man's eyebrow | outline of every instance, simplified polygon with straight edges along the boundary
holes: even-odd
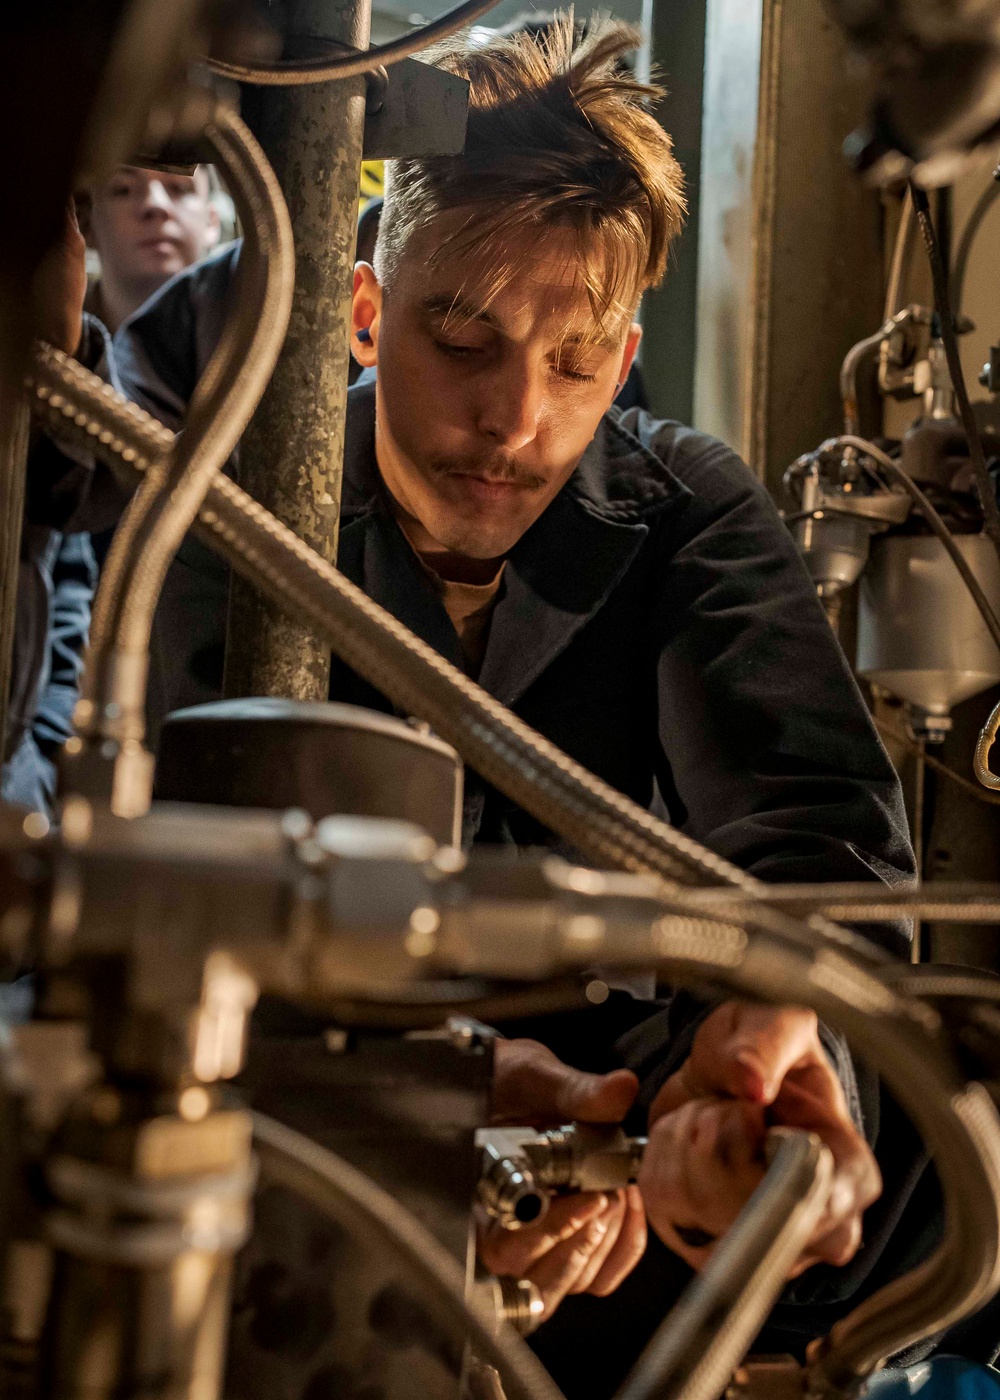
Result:
[[[477,323],[498,331],[502,330],[499,320],[487,309],[459,295],[437,294],[421,301],[421,309],[428,315],[440,316],[446,320],[453,318],[460,324]],[[580,350],[585,351],[597,349],[613,353],[620,348],[620,338],[604,333],[596,324],[593,329],[575,331],[560,337],[558,345],[558,352]]]
[[[595,327],[594,331],[578,332],[561,337],[559,344],[560,348],[589,350],[598,349],[613,352],[619,349],[621,343],[619,338],[607,334]]]
[[[447,319],[453,317],[461,323],[475,322],[486,325],[494,329],[499,329],[499,324],[495,316],[486,309],[467,300],[458,295],[451,296],[445,294],[428,297],[421,304],[421,309],[428,314],[441,316]]]

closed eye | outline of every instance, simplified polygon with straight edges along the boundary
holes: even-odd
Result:
[[[567,366],[561,366],[556,364],[552,366],[553,370],[558,376],[571,382],[584,383],[593,383],[597,376],[594,374],[588,374],[578,370],[575,370]]]
[[[482,347],[458,344],[434,339],[434,345],[444,354],[457,358],[465,358],[482,353]]]

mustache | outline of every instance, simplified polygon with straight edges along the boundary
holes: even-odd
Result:
[[[518,463],[516,459],[500,450],[492,453],[457,456],[436,456],[429,464],[434,474],[441,476],[474,476],[486,481],[532,489],[538,489],[546,484],[546,479]]]

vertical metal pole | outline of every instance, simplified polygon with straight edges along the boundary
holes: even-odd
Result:
[[[365,107],[364,77],[299,87],[244,89],[243,113],[277,173],[293,224],[297,265],[292,311],[287,339],[273,377],[240,447],[239,483],[330,562],[336,559],[349,356],[348,334]],[[329,678],[329,648],[306,627],[291,620],[242,581],[234,578],[231,591],[224,688],[228,695],[271,695],[302,699],[327,699]],[[309,54],[330,41],[365,49],[369,42],[370,0],[290,0],[286,12],[285,51],[289,56]]]
[[[22,524],[24,508],[29,419],[27,406],[20,394],[3,385],[0,389],[0,750],[6,759],[7,715],[12,676],[13,649]]]
[[[799,455],[840,428],[839,370],[845,351],[881,324],[884,296],[882,219],[879,198],[849,169],[841,151],[844,137],[856,123],[860,89],[851,71],[843,35],[820,0],[764,0],[763,13],[753,219],[754,262],[748,360],[742,371],[745,395],[743,416],[744,456],[776,493],[786,467]]]
[[[654,69],[662,75],[667,94],[655,115],[673,138],[675,153],[685,173],[689,213],[684,231],[672,254],[663,286],[645,295],[641,317],[644,331],[641,359],[643,376],[655,414],[691,422],[697,335],[697,299],[702,127],[706,24],[706,0],[689,0],[681,5],[672,0],[653,0],[651,20],[651,56]]]

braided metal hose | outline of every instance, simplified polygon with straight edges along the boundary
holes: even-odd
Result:
[[[811,947],[774,939],[766,933],[747,937],[734,927],[726,950],[723,924],[711,935],[694,927],[696,920],[681,919],[676,934],[668,917],[660,929],[660,975],[673,985],[702,985],[711,981],[730,994],[786,1005],[811,1006],[825,1023],[844,1033],[854,1052],[879,1073],[926,1143],[940,1177],[945,1208],[943,1240],[933,1255],[909,1273],[878,1290],[833,1327],[827,1339],[811,1348],[804,1394],[812,1400],[842,1400],[888,1356],[943,1330],[988,1302],[1000,1284],[1000,1118],[986,1088],[969,1082],[950,1051],[937,1010],[909,994],[917,984],[895,991],[884,971],[814,937]],[[591,951],[604,967],[614,965],[613,948],[604,944]],[[685,1400],[715,1400],[707,1389]],[[679,1390],[667,1388],[663,1400],[679,1400]]]
[[[656,875],[689,884],[724,884],[756,892],[763,884],[654,816],[577,763],[507,709],[373,601],[228,479],[217,473],[197,517],[196,532],[237,570],[298,618],[308,621],[346,663],[407,712],[429,723],[481,776],[599,865]],[[114,469],[130,468],[128,486],[163,459],[175,440],[170,432],[73,360],[48,346],[37,347],[28,379],[33,412],[53,433],[97,454]]]
[[[229,316],[219,342],[196,388],[184,433],[148,461],[148,468],[117,529],[96,597],[78,722],[83,733],[132,742],[142,739],[149,643],[153,618],[167,569],[196,515],[208,487],[238,441],[265,388],[284,339],[291,306],[294,260],[291,225],[278,182],[252,134],[236,115],[220,105],[203,138],[228,178],[247,244],[239,266],[234,315]]]

